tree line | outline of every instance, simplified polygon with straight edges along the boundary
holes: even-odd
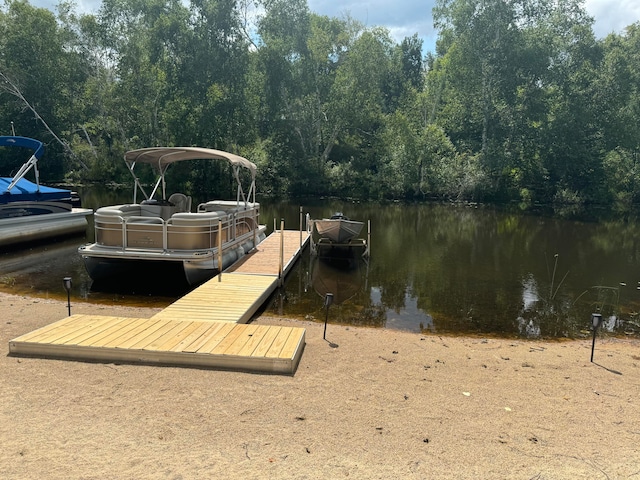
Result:
[[[48,146],[42,177],[73,182],[120,182],[127,179],[122,156],[125,150],[158,145],[194,145],[232,151],[253,160],[259,167],[259,193],[284,197],[329,195],[367,200],[414,200],[441,199],[519,203],[526,206],[542,203],[632,205],[640,200],[638,156],[640,149],[640,22],[598,40],[593,33],[593,19],[586,13],[583,0],[437,0],[432,14],[438,34],[435,52],[426,52],[417,34],[396,42],[385,27],[366,27],[350,17],[333,18],[312,13],[305,0],[105,0],[95,14],[78,14],[73,2],[61,1],[54,12],[30,5],[26,0],[0,1],[0,134],[10,134],[10,122],[17,134],[39,138]],[[201,164],[195,170],[176,169],[175,176],[193,194],[228,188],[225,181],[218,181],[221,166]]]

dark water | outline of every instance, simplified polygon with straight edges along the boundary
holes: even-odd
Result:
[[[640,335],[640,244],[640,232],[634,219],[579,220],[511,212],[489,207],[433,204],[419,205],[380,205],[325,201],[303,206],[303,212],[314,218],[325,217],[336,211],[371,224],[371,256],[368,262],[363,260],[334,264],[313,258],[307,250],[286,280],[285,286],[272,297],[265,308],[267,313],[324,321],[327,312],[323,305],[326,292],[334,293],[334,303],[328,311],[329,323],[371,326],[413,331],[531,337],[575,337],[590,335],[591,313],[598,312],[604,316],[603,330],[620,335]],[[58,243],[0,253],[0,288],[8,292],[67,298],[61,282],[64,275],[73,277],[72,301],[88,301],[113,304],[165,306],[187,291],[187,286],[173,279],[150,274],[147,280],[128,283],[123,278],[113,285],[94,285],[88,277],[76,250],[79,245],[93,240],[91,226],[85,238],[79,237]],[[300,205],[260,199],[262,206],[262,220],[270,231],[284,219],[287,230],[299,228]],[[104,194],[94,189],[83,193],[84,205],[92,208],[129,200],[130,191]]]

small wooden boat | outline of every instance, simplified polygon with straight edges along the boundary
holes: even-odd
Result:
[[[25,137],[15,136],[0,136],[0,147],[22,148],[34,152],[13,177],[0,177],[0,247],[51,238],[84,233],[88,224],[87,216],[94,212],[90,209],[79,208],[80,200],[76,193],[69,190],[41,185],[39,181],[38,161],[44,153],[44,147],[41,141]],[[33,169],[35,182],[29,181],[25,177]]]
[[[346,244],[359,235],[363,227],[363,222],[355,221],[351,220],[343,215],[341,212],[337,212],[328,219],[314,220],[315,228],[318,234],[322,239],[326,239],[337,244]]]

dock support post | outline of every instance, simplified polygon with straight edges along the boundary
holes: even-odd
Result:
[[[279,281],[279,285],[282,286],[283,284],[283,267],[284,259],[283,261],[284,255],[284,219],[281,219],[280,232],[280,247],[279,270],[279,276],[278,274]]]
[[[301,205],[299,208],[299,218],[300,226],[299,224],[300,236],[300,241],[299,245],[301,248],[302,244],[302,237],[303,217],[303,208]]]
[[[370,254],[371,231],[371,229],[370,220],[368,220],[367,223],[367,244],[365,250],[364,255],[368,258]]]
[[[253,250],[257,249],[257,239],[258,219],[256,213],[255,207],[254,205],[253,214]]]
[[[222,263],[222,222],[220,219],[218,222],[218,268],[219,272],[218,277],[218,281],[221,282],[222,278],[222,268],[223,270]]]
[[[309,213],[307,213],[306,216],[306,232],[309,236],[310,248],[310,252],[312,256],[315,256],[317,252],[316,249],[316,244],[313,237],[314,222],[311,218]]]

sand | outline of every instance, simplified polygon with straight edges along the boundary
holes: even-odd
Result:
[[[8,356],[8,341],[66,316],[66,302],[0,294],[1,327],[0,344],[0,476],[4,479],[455,479],[467,478],[494,479],[640,479],[640,339],[597,338],[594,363],[590,363],[591,339],[556,342],[428,335],[329,324],[325,342],[322,323],[261,316],[254,323],[304,326],[307,330],[307,344],[298,369],[294,376],[269,375],[201,369],[94,363]],[[74,303],[73,312],[148,318],[159,310]]]

